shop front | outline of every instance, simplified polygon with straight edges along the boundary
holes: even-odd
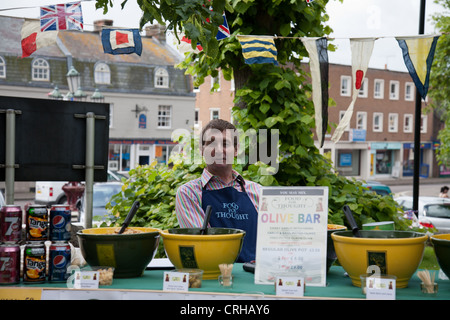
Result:
[[[384,178],[397,177],[399,176],[400,152],[402,148],[402,144],[398,142],[375,142],[370,144],[370,176],[374,178]]]
[[[430,169],[433,157],[432,143],[421,143],[420,147],[419,168],[420,166],[419,173],[420,177],[428,178],[430,174]],[[414,143],[403,143],[403,177],[408,177],[414,175]]]
[[[169,161],[170,153],[176,144],[169,140],[157,139],[159,140],[131,139],[121,139],[119,140],[110,140],[109,145],[108,164],[108,168],[113,171],[126,172],[134,168],[139,165],[147,165],[156,160],[160,163],[166,164]]]

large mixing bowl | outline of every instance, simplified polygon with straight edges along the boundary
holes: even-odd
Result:
[[[353,285],[360,287],[361,283],[360,276],[367,273],[367,268],[372,265],[377,265],[380,269],[380,273],[386,275],[394,275],[397,277],[396,284],[396,288],[404,288],[408,286],[409,280],[417,269],[422,259],[425,246],[428,236],[422,233],[407,231],[360,230],[361,237],[355,237],[351,231],[340,231],[334,232],[331,236],[334,242],[337,258],[339,262],[350,277]]]
[[[440,267],[445,274],[450,278],[450,234],[440,234],[431,236],[431,241],[433,245],[435,254]]]
[[[347,229],[346,226],[342,225],[332,224],[328,224],[327,227],[327,273],[337,258],[335,250],[333,241],[331,237],[331,234],[337,231],[342,231]]]
[[[93,228],[80,230],[77,234],[81,252],[87,263],[91,266],[110,266],[115,268],[114,278],[127,278],[138,277],[142,275],[146,267],[153,258],[158,247],[160,236],[160,230],[155,228],[133,227],[131,228],[143,233],[125,234],[113,234],[117,228],[107,227],[109,228]]]
[[[168,258],[177,269],[188,268],[203,269],[203,279],[217,279],[221,273],[219,267],[220,264],[231,264],[235,262],[238,257],[242,247],[245,231],[239,229],[225,228],[208,228],[206,234],[200,235],[200,228],[181,228],[177,229],[162,230],[161,234],[163,241],[165,251]]]

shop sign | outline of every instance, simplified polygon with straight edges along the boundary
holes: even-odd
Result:
[[[142,129],[145,129],[146,128],[146,124],[147,120],[146,121],[146,116],[145,114],[141,114],[140,116],[139,114],[139,122],[138,127]]]
[[[257,237],[255,272],[255,284],[273,284],[278,277],[299,277],[304,278],[306,285],[315,286],[326,286],[327,223],[328,217],[328,187],[263,187],[260,194]]]
[[[351,129],[349,133],[349,141],[359,142],[363,142],[366,141],[366,130],[362,129]]]

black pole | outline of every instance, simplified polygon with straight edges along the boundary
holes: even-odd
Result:
[[[421,109],[422,99],[416,87],[415,114],[415,126],[414,149],[414,170],[413,193],[413,209],[418,215],[419,185],[420,165],[421,141],[420,137],[421,131]],[[426,0],[421,0],[420,6],[419,27],[419,34],[424,34],[425,22],[425,14]]]

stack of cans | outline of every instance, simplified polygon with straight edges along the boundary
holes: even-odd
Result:
[[[71,258],[71,250],[69,242],[71,238],[71,211],[69,205],[55,205],[50,208],[50,214],[47,206],[32,205],[26,211],[26,241],[23,258],[23,283],[44,283],[47,278],[47,248],[45,242],[51,241],[48,257],[48,282],[65,282],[68,278],[67,268],[70,264]],[[19,206],[7,205],[0,208],[0,284],[14,284],[20,282],[21,251],[20,246],[22,231],[22,210]]]
[[[21,241],[22,225],[22,210],[20,206],[10,205],[6,205],[0,208],[0,285],[16,284],[20,282],[20,273],[21,251],[19,243]]]

